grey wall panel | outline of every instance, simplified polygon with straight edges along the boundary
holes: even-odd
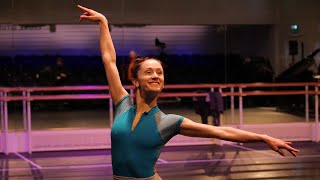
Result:
[[[155,46],[155,38],[157,38],[162,42],[166,43],[165,52],[169,54],[183,55],[200,54],[221,54],[225,53],[225,48],[230,53],[236,53],[247,56],[261,56],[268,57],[267,51],[270,47],[267,47],[267,38],[270,31],[270,27],[258,27],[254,26],[236,27],[226,28],[227,32],[223,31],[220,26],[216,26],[198,25],[194,26],[188,25],[150,25],[138,27],[122,27],[112,26],[112,35],[116,50],[118,55],[122,55],[126,56],[130,50],[135,50],[138,54],[145,55],[158,55],[161,49]],[[100,55],[99,44],[99,25],[56,25],[56,32],[50,32],[49,26],[43,26],[37,29],[19,29],[18,25],[15,30],[0,31],[0,56],[6,55],[10,56],[19,55],[44,55],[48,54],[55,55]]]
[[[4,24],[4,23],[6,24],[15,22],[14,21],[14,18],[13,20],[14,15],[12,5],[13,7],[12,2],[13,4],[12,0],[1,0],[0,3],[0,23]]]

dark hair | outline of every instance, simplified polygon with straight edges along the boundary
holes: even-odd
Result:
[[[159,62],[160,62],[161,66],[163,67],[163,66],[162,62],[158,59],[155,58],[145,57],[138,56],[134,61],[133,60],[129,66],[129,77],[127,77],[131,80],[133,79],[137,79],[137,74],[140,69],[141,65],[141,63],[142,63],[147,60],[155,60]]]

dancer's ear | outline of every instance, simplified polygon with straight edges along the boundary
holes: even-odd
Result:
[[[138,80],[133,78],[132,80],[132,84],[137,88],[139,88],[139,84]]]

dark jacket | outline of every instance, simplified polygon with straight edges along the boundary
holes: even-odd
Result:
[[[222,96],[220,92],[209,92],[209,107],[210,111],[222,113],[224,112],[224,105]]]

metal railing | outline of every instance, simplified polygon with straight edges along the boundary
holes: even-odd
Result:
[[[30,154],[32,151],[32,140],[31,136],[32,130],[31,126],[32,120],[31,107],[33,101],[64,100],[83,100],[104,99],[109,100],[109,110],[110,128],[113,123],[113,105],[109,91],[109,86],[65,86],[63,87],[18,87],[14,88],[0,87],[0,101],[1,123],[3,138],[3,151],[7,154],[8,136],[9,131],[8,126],[8,102],[13,101],[21,101],[23,104],[22,108],[23,116],[23,128],[27,135],[27,141],[29,152]],[[318,113],[319,104],[318,95],[319,94],[318,90],[319,82],[311,82],[309,83],[261,83],[239,84],[196,84],[166,85],[165,90],[177,90],[180,92],[164,92],[160,94],[160,98],[177,97],[184,97],[207,96],[209,93],[195,93],[194,90],[207,89],[211,91],[219,91],[223,97],[230,97],[230,104],[231,118],[233,121],[235,114],[235,97],[239,98],[238,104],[239,112],[239,121],[238,128],[242,128],[243,124],[243,96],[264,96],[301,95],[305,95],[305,118],[306,122],[309,122],[309,95],[315,95],[314,105],[315,109],[315,126],[318,127],[319,120]],[[45,95],[38,94],[45,92],[80,92],[82,91],[86,91],[86,93],[80,94],[68,94]],[[134,97],[134,86],[124,86],[125,89],[129,91],[131,96]],[[300,90],[280,90],[279,88],[300,88]],[[317,134],[319,133],[316,127],[316,141],[319,141]],[[270,90],[256,90],[260,88],[270,88]],[[92,91],[104,91],[98,93]]]

